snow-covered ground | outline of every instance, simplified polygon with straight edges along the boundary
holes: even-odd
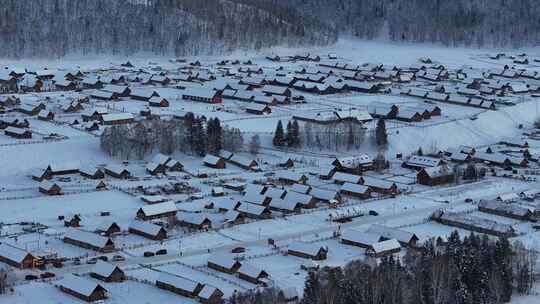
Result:
[[[221,105],[182,101],[181,90],[172,85],[163,87],[132,84],[132,88],[154,90],[172,103],[164,111],[170,115],[190,111],[208,118],[217,116],[225,125],[241,129],[246,143],[253,133],[261,136],[262,148],[256,157],[241,151],[242,156],[255,158],[261,165],[261,172],[248,171],[230,163],[225,170],[203,167],[202,158],[177,152],[173,156],[185,166],[185,172],[169,172],[167,176],[152,177],[144,170],[150,157],[125,163],[135,178],[123,181],[109,176],[103,179],[108,190],[95,191],[95,182],[75,174],[53,178],[67,194],[59,196],[46,196],[38,191],[39,183],[31,179],[32,171],[55,164],[77,164],[83,166],[101,166],[120,165],[123,160],[110,157],[100,149],[99,132],[89,132],[79,125],[69,125],[75,119],[81,120],[81,113],[62,113],[58,105],[69,98],[87,96],[94,91],[34,93],[39,98],[49,97],[47,107],[58,115],[52,123],[9,111],[0,118],[28,118],[34,138],[17,140],[0,133],[0,241],[36,253],[54,253],[67,260],[62,268],[46,267],[60,278],[71,272],[86,275],[94,265],[85,263],[88,258],[103,254],[62,242],[62,237],[68,230],[60,216],[68,219],[77,214],[81,217],[81,229],[93,232],[105,222],[116,222],[125,233],[111,237],[119,250],[106,256],[122,255],[126,260],[118,263],[130,278],[127,282],[103,284],[110,293],[106,303],[141,303],[156,302],[194,303],[195,301],[151,286],[160,271],[189,278],[221,289],[227,297],[237,291],[251,289],[256,287],[232,274],[220,273],[206,266],[209,254],[228,252],[237,247],[245,248],[244,260],[266,271],[276,286],[297,288],[302,293],[306,266],[313,266],[313,261],[284,254],[289,245],[300,242],[307,242],[329,249],[328,259],[317,263],[321,266],[341,266],[355,259],[366,259],[365,249],[341,244],[336,234],[348,229],[364,231],[374,224],[381,224],[414,233],[422,240],[448,236],[455,228],[429,220],[432,214],[441,210],[465,214],[513,226],[518,235],[513,239],[522,241],[529,249],[540,250],[540,235],[533,223],[479,212],[476,205],[480,199],[496,199],[500,194],[517,193],[538,188],[539,182],[491,175],[474,183],[452,184],[432,187],[416,184],[416,171],[401,167],[402,159],[395,154],[409,155],[420,147],[425,151],[437,152],[465,145],[483,149],[496,144],[503,138],[524,139],[523,132],[532,130],[538,115],[538,100],[529,95],[508,94],[496,111],[434,102],[441,110],[443,115],[416,123],[387,120],[389,144],[385,154],[391,166],[382,173],[368,172],[363,174],[382,182],[395,182],[405,193],[363,200],[345,195],[343,205],[333,208],[322,202],[297,214],[274,213],[271,219],[251,219],[242,224],[223,224],[224,215],[210,205],[212,188],[225,182],[241,181],[249,184],[258,181],[278,183],[271,178],[277,173],[291,171],[272,165],[285,156],[296,160],[294,172],[306,174],[310,186],[336,192],[342,187],[331,180],[323,180],[313,173],[328,165],[338,156],[366,154],[374,157],[379,150],[368,137],[357,150],[329,151],[311,147],[300,149],[276,149],[271,142],[277,121],[288,121],[298,114],[325,112],[353,107],[363,110],[373,102],[411,107],[425,106],[424,99],[400,95],[398,89],[417,86],[433,89],[431,85],[420,81],[409,84],[393,84],[390,91],[384,94],[346,93],[322,95],[293,91],[304,96],[307,103],[272,107],[272,114],[260,116],[246,113],[243,102],[225,99]],[[351,64],[374,63],[401,66],[417,65],[419,57],[428,57],[452,71],[472,68],[477,71],[501,69],[509,60],[492,61],[487,56],[504,50],[460,48],[447,48],[430,45],[341,40],[334,46],[307,50],[322,56],[335,52],[339,62]],[[168,239],[159,242],[126,232],[143,203],[140,188],[153,189],[172,200],[183,214],[204,215],[216,221],[211,229],[194,230],[162,221],[168,233]],[[3,61],[4,65],[14,68],[68,70],[81,69],[97,75],[100,69],[112,69],[120,73],[119,64],[128,61],[151,72],[158,65],[162,71],[177,71],[180,65],[162,57],[113,58],[68,58],[60,60]],[[15,291],[0,298],[0,303],[66,303],[75,300],[54,287],[56,281],[25,284],[24,274],[40,274],[40,270],[17,270]],[[316,66],[315,62],[275,63],[264,59],[269,53],[292,54],[308,51],[283,48],[276,48],[263,53],[239,52],[226,57],[185,58],[201,61],[205,70],[218,71],[215,62],[224,59],[249,58],[267,71],[283,65],[286,71]],[[139,113],[148,103],[124,97],[117,101],[99,101],[91,98],[84,109],[108,108],[112,113],[129,112],[141,119]],[[162,190],[177,183],[191,190],[173,194]],[[529,152],[536,157],[540,151],[540,142],[529,138]],[[242,202],[243,194],[225,188],[225,196]],[[29,222],[48,226],[44,232],[28,231]],[[512,303],[534,303],[535,296],[516,298]],[[166,249],[167,254],[144,258],[145,253]],[[351,216],[350,221],[331,222],[331,216]],[[202,169],[209,174],[209,178],[198,178],[192,175]],[[540,56],[540,49],[526,49],[529,57]],[[529,71],[540,71],[540,66],[534,63],[526,66]],[[375,122],[365,123],[368,135],[372,133]],[[58,134],[58,141],[43,140],[52,133]],[[81,256],[82,265],[75,265],[70,259]],[[536,206],[537,202],[521,201],[515,204]],[[530,162],[530,168],[538,168],[537,162]],[[457,228],[460,233],[467,234],[468,230]],[[19,94],[22,100],[31,94]],[[291,192],[291,187],[285,184],[284,189]]]

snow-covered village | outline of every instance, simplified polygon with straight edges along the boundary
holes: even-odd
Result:
[[[1,261],[3,303],[68,303],[80,301],[111,303],[223,303],[241,293],[279,287],[282,303],[298,303],[304,295],[306,276],[317,269],[339,267],[357,261],[373,266],[390,256],[399,260],[417,251],[429,240],[439,249],[454,241],[456,230],[462,240],[472,233],[488,240],[503,238],[518,244],[519,255],[532,266],[540,248],[539,203],[540,148],[538,102],[540,95],[540,53],[489,53],[484,50],[404,46],[344,40],[335,47],[306,49],[275,49],[265,54],[238,53],[233,56],[147,59],[135,57],[125,61],[8,61],[0,72],[0,150]]]

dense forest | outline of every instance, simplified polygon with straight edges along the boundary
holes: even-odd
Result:
[[[204,0],[58,0],[3,0],[0,9],[0,40],[4,42],[0,50],[0,56],[9,57],[60,57],[71,53],[90,54],[106,53],[128,55],[136,53],[147,52],[159,55],[215,54],[240,49],[258,49],[275,45],[301,45],[326,44],[335,40],[338,36],[317,21],[309,18],[300,18],[295,12],[281,6],[266,7],[257,0],[248,5],[244,4],[240,1]]]
[[[529,294],[534,282],[534,271],[537,255],[525,249],[519,244],[512,244],[506,239],[491,240],[486,236],[472,234],[461,240],[456,231],[448,238],[448,243],[443,245],[435,240],[427,242],[417,250],[409,250],[403,259],[397,260],[390,257],[383,258],[377,263],[373,261],[353,261],[344,267],[325,267],[318,271],[311,271],[306,278],[302,304],[453,304],[485,304],[508,303],[514,294]],[[284,293],[278,289],[271,289],[234,294],[230,303],[237,304],[259,303],[264,304],[284,304]]]
[[[239,49],[257,49],[278,45],[294,46],[307,45],[324,45],[334,42],[340,35],[360,37],[366,39],[388,39],[396,41],[421,42],[436,42],[451,46],[460,45],[484,46],[488,45],[513,47],[536,45],[540,42],[540,2],[536,0],[509,1],[505,0],[330,0],[103,0],[3,0],[0,9],[0,39],[5,42],[0,49],[0,56],[17,57],[39,56],[44,57],[58,57],[73,53],[88,54],[106,53],[127,55],[144,52],[160,55],[194,55],[224,53]]]
[[[529,45],[537,45],[540,41],[540,33],[537,29],[540,25],[540,1],[534,0],[521,0],[517,1],[503,0],[392,0],[265,0],[277,4],[285,2],[293,8],[305,14],[327,22],[328,26],[339,32],[367,39],[389,39],[395,41],[422,42],[436,42],[451,46],[461,45],[482,46],[498,46],[515,47]]]

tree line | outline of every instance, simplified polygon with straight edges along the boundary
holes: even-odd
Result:
[[[370,0],[204,0],[114,0],[3,0],[0,9],[0,40],[9,42],[0,49],[0,56],[17,58],[28,57],[60,57],[70,54],[96,54],[131,55],[147,51],[157,55],[205,55],[229,53],[235,50],[259,49],[279,45],[291,46],[324,45],[335,42],[340,36],[354,36],[366,39],[389,39],[395,41],[422,42],[435,42],[450,46],[458,45],[516,47],[537,45],[540,41],[539,20],[540,2],[535,0],[510,1],[506,0],[456,0],[452,1]]]
[[[277,5],[286,5],[306,16],[313,16],[322,21],[330,28],[341,34],[351,35],[365,39],[376,39],[381,38],[396,41],[441,43],[448,46],[468,45],[473,46],[490,46],[509,47],[536,46],[540,41],[540,33],[537,29],[540,23],[540,2],[536,0],[522,0],[518,1],[498,0],[433,0],[429,1],[413,0],[267,0],[265,1]]]
[[[301,126],[296,119],[288,122],[285,129],[282,122],[278,121],[274,134],[273,141],[273,146],[278,147],[305,148],[316,148],[320,150],[343,151],[355,150],[359,149],[364,142],[366,137],[366,129],[363,124],[353,121],[342,121],[324,124],[307,121],[301,123]],[[388,142],[388,136],[384,119],[380,119],[370,136],[371,142],[381,151],[387,150]]]
[[[278,6],[264,6],[264,1],[258,0],[245,1],[235,0],[224,1],[216,0],[114,0],[3,0],[0,9],[0,40],[9,42],[2,45],[0,56],[17,58],[26,57],[60,57],[70,54],[98,54],[129,55],[144,52],[160,55],[192,55],[219,54],[239,49],[258,49],[278,45],[289,45],[294,46],[331,43],[338,35],[323,26],[314,18],[308,16],[298,17],[297,11]]]
[[[223,126],[218,118],[207,119],[203,116],[196,116],[192,113],[187,113],[182,121],[174,120],[145,120],[133,124],[112,126],[105,129],[101,136],[100,145],[102,150],[111,156],[126,159],[141,159],[157,151],[169,155],[177,151],[188,154],[203,156],[208,153],[217,154],[223,149],[233,152],[239,151],[244,145],[244,140],[240,129]]]
[[[372,260],[354,261],[343,267],[325,267],[318,271],[309,272],[306,278],[302,304],[418,304],[483,304],[508,303],[514,294],[530,294],[534,281],[534,271],[537,257],[535,253],[525,249],[520,243],[512,244],[506,238],[490,239],[486,236],[471,234],[462,240],[455,230],[444,244],[440,239],[425,242],[418,250],[409,250],[401,260],[390,257],[382,258],[378,263]],[[266,291],[254,291],[235,295],[230,299],[233,304],[256,303],[284,303],[283,292],[278,289],[271,289]]]

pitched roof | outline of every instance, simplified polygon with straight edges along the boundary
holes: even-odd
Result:
[[[235,260],[233,255],[227,254],[213,254],[208,258],[208,262],[222,267],[228,269],[232,269],[236,263],[241,264],[243,264]]]
[[[161,271],[156,281],[159,281],[175,287],[179,289],[185,290],[194,293],[200,284],[200,283],[183,277],[177,276],[173,276],[173,275],[162,272]]]
[[[405,243],[409,243],[413,238],[417,238],[415,234],[407,231],[402,230],[395,228],[380,225],[376,224],[372,224],[368,230],[368,232],[373,233],[379,234],[381,236],[387,239],[391,239],[394,238],[401,242]]]
[[[371,247],[376,254],[400,248],[402,247],[396,239],[390,239],[388,240],[379,242],[372,244],[371,243]]]
[[[316,245],[308,243],[300,242],[293,242],[288,246],[288,250],[298,252],[305,253],[312,256],[316,256],[320,251],[322,249],[326,250],[321,246]]]
[[[77,229],[69,229],[64,236],[64,238],[68,238],[74,240],[80,241],[94,246],[98,248],[104,248],[111,239],[107,237],[102,236],[98,234]]]
[[[157,236],[164,228],[158,225],[138,220],[134,220],[129,224],[129,229],[133,229],[153,236]]]
[[[0,243],[0,256],[16,262],[21,263],[27,256],[30,253],[24,250],[10,245],[5,243]]]
[[[341,239],[351,241],[357,243],[369,245],[379,242],[380,238],[380,237],[377,233],[365,232],[358,231],[350,229],[349,229],[342,232]]]
[[[99,284],[95,282],[72,274],[67,274],[63,279],[58,282],[58,286],[59,285],[65,288],[76,292],[85,296],[90,296],[96,289],[100,288],[105,289]]]
[[[158,215],[161,214],[171,212],[176,212],[177,208],[174,202],[172,201],[168,201],[166,202],[149,205],[146,205],[140,208],[146,216]]]
[[[115,265],[105,262],[99,259],[92,269],[91,272],[101,276],[104,277],[108,277],[118,268],[119,270],[119,267]]]
[[[357,184],[347,183],[345,183],[341,186],[340,191],[346,191],[351,193],[362,194],[366,193],[369,191],[369,187],[363,185]]]

